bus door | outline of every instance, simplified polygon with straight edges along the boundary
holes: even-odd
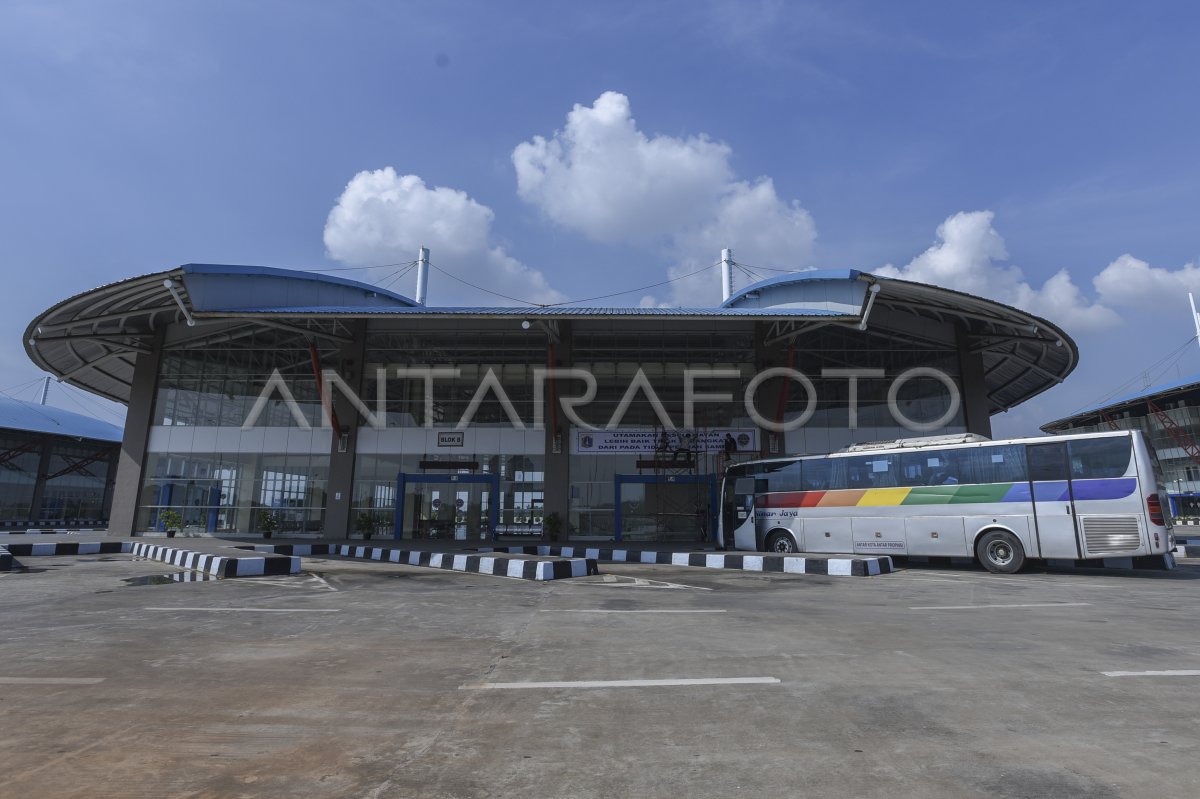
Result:
[[[1079,544],[1078,524],[1070,473],[1070,463],[1066,441],[1027,445],[1027,460],[1037,537],[1042,558],[1078,559],[1082,557]]]
[[[729,474],[724,481],[724,493],[722,505],[722,541],[725,548],[749,549],[753,550],[757,549],[754,507],[755,479],[750,475],[740,476]]]

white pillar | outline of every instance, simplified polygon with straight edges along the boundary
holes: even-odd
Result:
[[[727,248],[722,250],[721,257],[722,303],[727,302],[733,294],[733,267],[732,250]]]
[[[422,246],[419,250],[417,266],[417,282],[415,300],[419,305],[424,305],[426,301],[428,278],[429,256],[429,249]]]

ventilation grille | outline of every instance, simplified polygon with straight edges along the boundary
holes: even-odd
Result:
[[[1081,518],[1086,548],[1089,554],[1133,551],[1142,546],[1137,516],[1086,516]]]

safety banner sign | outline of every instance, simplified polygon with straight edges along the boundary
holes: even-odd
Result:
[[[759,450],[758,430],[754,428],[714,428],[698,431],[677,429],[671,430],[648,428],[619,428],[610,430],[574,430],[571,445],[571,454],[604,454],[673,452],[681,450],[696,452],[755,452]]]

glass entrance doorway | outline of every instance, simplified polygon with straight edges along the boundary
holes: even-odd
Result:
[[[618,475],[614,479],[615,508],[614,519],[615,541],[663,541],[707,543],[716,539],[717,480],[715,475]]]
[[[445,475],[401,473],[398,478],[395,539],[449,541],[470,541],[491,540],[496,530],[499,505],[499,477],[494,475],[451,474]]]

